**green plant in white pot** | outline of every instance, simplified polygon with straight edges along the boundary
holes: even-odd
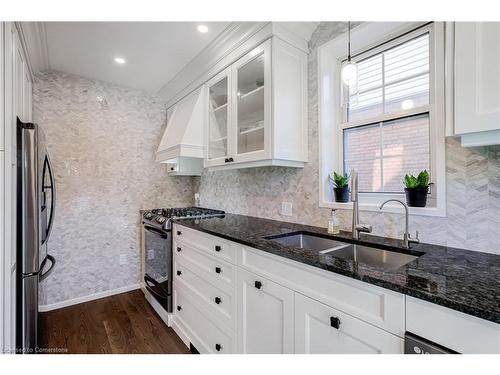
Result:
[[[410,174],[406,174],[404,180],[405,191],[407,204],[411,207],[425,207],[427,202],[427,195],[431,184],[429,174],[427,170],[423,170],[416,176]]]

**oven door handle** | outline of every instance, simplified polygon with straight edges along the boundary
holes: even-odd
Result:
[[[164,295],[162,295],[153,289],[156,285],[159,289],[164,290],[159,283],[147,274],[145,274],[144,277],[144,281],[149,292],[150,292],[159,298],[167,298],[168,296],[168,292]]]
[[[164,231],[158,229],[154,227],[144,224],[144,228],[145,230],[158,235],[162,238],[166,239],[168,238],[168,234]]]

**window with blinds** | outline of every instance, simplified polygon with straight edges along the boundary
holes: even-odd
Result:
[[[396,193],[403,192],[403,178],[406,173],[416,174],[425,169],[432,173],[430,166],[429,75],[430,70],[429,47],[429,34],[425,33],[416,37],[364,58],[358,62],[358,86],[355,93],[347,93],[349,100],[344,113],[344,122],[341,127],[343,141],[344,171],[349,172],[353,167],[359,171],[359,182],[360,192],[387,192]]]

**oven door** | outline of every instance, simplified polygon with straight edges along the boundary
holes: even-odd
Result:
[[[143,224],[144,232],[144,284],[146,288],[157,301],[165,308],[167,312],[172,312],[172,256],[171,231],[165,231]]]

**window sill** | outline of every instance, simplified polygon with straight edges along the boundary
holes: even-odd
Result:
[[[365,211],[378,212],[391,213],[404,214],[404,208],[400,204],[392,202],[387,203],[381,211],[379,207],[381,203],[385,200],[381,199],[379,203],[364,202],[360,201],[359,206],[359,211]],[[444,207],[427,206],[429,207],[409,207],[409,214],[413,216],[423,216],[446,217],[446,211]],[[352,210],[352,202],[343,203],[335,202],[320,202],[319,207],[326,208]]]

